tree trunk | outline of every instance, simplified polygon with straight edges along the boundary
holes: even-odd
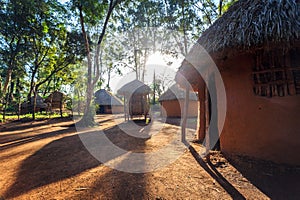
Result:
[[[137,51],[135,48],[134,53],[134,64],[135,62],[134,66],[135,64],[136,79],[139,80],[139,71],[137,59]]]
[[[80,98],[80,93],[78,89],[77,92],[78,97],[77,108],[77,113],[79,117],[81,114],[81,110],[80,109],[81,105],[80,101],[81,103]]]
[[[8,69],[7,72],[6,76],[6,80],[3,87],[2,94],[5,96],[7,90],[10,82],[11,81],[12,69]]]
[[[85,30],[84,19],[82,8],[82,5],[78,7],[80,16],[80,20],[81,28],[85,43],[85,47],[87,52],[88,70],[87,88],[86,91],[86,104],[83,117],[80,121],[79,123],[84,126],[89,126],[94,124],[94,120],[91,116],[91,109],[90,107],[93,93],[92,88],[93,90],[92,83],[92,61],[90,51],[90,47],[88,39],[88,36]]]
[[[182,6],[181,10],[183,19],[182,22],[183,23],[182,26],[183,30],[184,44],[184,54],[183,54],[184,56],[187,55],[188,51],[187,36],[186,32],[186,28],[185,21],[186,23],[185,16],[185,1],[183,0],[181,6]]]
[[[219,3],[219,16],[223,15],[222,14],[223,2],[223,1],[224,0],[220,0]]]
[[[142,75],[141,80],[144,84],[145,74],[146,68],[146,64],[148,56],[148,50],[146,47],[144,55],[144,60],[142,68]]]
[[[18,99],[18,120],[20,120],[21,108],[21,96],[19,96]]]
[[[30,101],[30,105],[32,105],[32,120],[35,120],[35,113],[36,107],[37,93],[37,89],[39,88],[35,88],[34,92],[34,96],[32,104],[31,103]]]
[[[78,6],[80,20],[81,30],[84,38],[86,51],[87,51],[88,71],[87,89],[86,92],[86,102],[84,114],[83,118],[81,119],[79,123],[83,126],[93,126],[95,125],[94,116],[94,110],[92,110],[91,105],[93,94],[94,87],[97,82],[98,81],[100,76],[99,61],[100,49],[102,41],[104,37],[108,21],[111,15],[113,10],[118,3],[120,2],[119,0],[115,1],[114,0],[110,0],[109,6],[104,23],[102,29],[102,31],[98,39],[96,50],[94,58],[94,63],[92,63],[91,55],[90,51],[90,47],[87,33],[85,29],[85,24],[83,10],[82,4]],[[94,78],[92,78],[92,68],[93,64],[96,72],[96,74]]]
[[[8,95],[8,102],[13,102],[14,98],[14,93],[13,95],[15,88],[15,82],[11,80],[10,85],[10,89]]]
[[[107,85],[108,86],[106,86],[108,91],[111,91],[110,87],[111,73],[112,68],[110,66],[108,69]]]
[[[60,102],[60,113],[61,119],[63,116],[62,108],[63,104],[63,97],[61,97]]]

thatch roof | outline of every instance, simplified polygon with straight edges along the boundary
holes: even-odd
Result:
[[[104,89],[99,89],[101,90],[96,91],[95,96],[96,97],[95,102],[97,104],[105,106],[105,105],[122,106],[123,106],[123,105],[122,101],[112,94],[108,92]]]
[[[186,94],[185,90],[181,89],[177,84],[174,84],[164,93],[160,96],[159,101],[167,101],[174,100],[179,99],[177,100],[184,99],[185,99],[185,94]],[[190,92],[189,95],[189,100],[192,100],[197,101],[198,99],[196,93],[192,92]]]
[[[198,43],[204,47],[209,53],[227,49],[234,50],[232,49],[249,50],[259,48],[271,48],[277,45],[281,45],[282,48],[288,48],[300,39],[300,4],[299,0],[239,0],[230,7],[227,12],[222,15],[215,23],[206,30],[199,39]]]
[[[263,49],[265,50],[276,49],[284,51],[296,46],[300,46],[300,0],[239,0],[232,5],[218,20],[205,31],[192,48],[181,65],[175,77],[176,82],[182,85],[187,81],[193,86],[199,85],[199,79],[194,77],[199,75],[199,69],[204,70],[219,59],[244,53],[253,53],[257,50]]]
[[[63,100],[64,95],[63,93],[58,91],[55,91],[49,95],[45,100],[45,102],[59,102]]]
[[[149,86],[146,85],[140,81],[136,79],[126,84],[120,88],[117,92],[118,94],[123,95],[130,95],[134,93],[137,94],[149,94],[151,90]]]
[[[41,96],[37,95],[36,100],[36,108],[46,108],[47,106],[47,105],[44,101],[44,100]],[[30,99],[30,103],[28,102],[24,102],[22,103],[22,107],[24,108],[28,106],[33,106],[34,99],[33,95]]]

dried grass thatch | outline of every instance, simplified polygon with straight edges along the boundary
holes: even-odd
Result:
[[[21,114],[26,114],[32,112],[33,108],[34,101],[34,97],[33,96],[29,99],[31,100],[28,102],[27,101],[22,103],[21,106]],[[47,110],[48,108],[48,107],[47,103],[45,103],[43,98],[41,96],[37,95],[36,100],[35,112],[38,112],[43,110]]]
[[[119,94],[124,96],[124,102],[125,120],[129,119],[129,115],[132,119],[133,117],[134,116],[142,115],[146,118],[149,112],[150,107],[149,104],[149,96],[148,96],[151,90],[150,87],[138,80],[134,80],[126,84],[120,88],[117,92]]]
[[[284,48],[289,48],[295,41],[299,41],[300,37],[300,5],[299,0],[239,0],[229,8],[227,12],[221,17],[210,27],[202,34],[198,41],[209,53],[227,49],[251,50],[258,48],[271,48],[277,45],[280,45]]]
[[[182,63],[175,77],[177,83],[183,86],[186,79],[193,87],[200,84],[199,79],[194,77],[200,77],[199,69],[204,69],[218,60],[243,53],[248,53],[252,54],[260,50],[264,50],[268,51],[276,49],[280,51],[285,52],[292,48],[300,46],[300,0],[239,0],[230,7],[228,11],[203,33],[196,44],[192,47],[186,58]]]
[[[164,93],[160,96],[159,101],[159,102],[166,101],[176,100],[185,99],[185,90],[179,88],[177,84],[174,84]],[[196,101],[198,100],[196,93],[192,92],[190,92],[189,95],[189,100]]]
[[[95,103],[101,105],[106,105],[119,106],[123,106],[123,104],[121,100],[112,94],[103,89],[99,89],[101,90],[96,91],[95,95],[96,99],[95,97]]]
[[[132,95],[133,93],[138,94],[149,94],[151,90],[149,86],[146,85],[140,81],[136,79],[126,84],[120,88],[117,92],[118,94],[123,95]]]
[[[55,102],[59,102],[63,101],[64,95],[64,94],[58,91],[55,91],[49,95],[45,100],[46,103],[50,102],[48,103]]]
[[[36,108],[47,108],[47,104],[45,103],[43,98],[41,96],[37,95],[36,100]],[[23,108],[32,107],[33,105],[34,99],[33,95],[30,99],[30,102],[23,102],[21,106]]]

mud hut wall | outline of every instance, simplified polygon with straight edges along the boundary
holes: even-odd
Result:
[[[184,107],[184,100],[180,99],[182,100],[174,100],[162,101],[161,104],[161,113],[163,117],[181,117],[182,115],[181,111],[183,111]],[[198,102],[196,101],[190,101],[189,104],[188,117],[197,117],[198,113]]]
[[[107,105],[100,105],[97,111],[97,114],[117,114],[122,113],[124,112],[124,108],[123,105],[111,105],[113,106]]]
[[[149,109],[147,94],[138,94],[134,93],[129,97],[126,98],[129,99],[128,105],[129,113],[130,116],[139,115],[143,115],[147,113],[148,113]]]
[[[298,153],[300,149],[300,126],[299,122],[300,114],[300,95],[267,98],[255,95],[253,89],[252,71],[253,63],[253,58],[246,55],[242,55],[218,64],[225,86],[227,98],[227,112],[224,127],[220,137],[221,149],[225,154],[245,155],[267,160],[271,160],[278,163],[295,164],[300,166],[300,154]]]
[[[124,113],[122,112],[124,112],[124,108],[123,105],[117,106],[119,105],[114,105],[110,107],[112,108],[111,109],[110,112],[114,114]]]
[[[63,103],[59,101],[52,101],[51,106],[52,109],[60,109],[60,105],[61,106],[63,110],[64,108],[64,103]]]

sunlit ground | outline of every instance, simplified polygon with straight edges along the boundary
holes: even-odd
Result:
[[[24,123],[16,122],[0,125],[0,171],[5,173],[0,174],[0,196],[7,197],[13,197],[17,199],[50,199],[110,199],[115,198],[138,199],[144,198],[149,199],[155,199],[159,198],[168,199],[188,198],[195,199],[230,199],[234,197],[241,197],[257,199],[267,198],[264,194],[253,185],[223,158],[216,154],[212,161],[215,165],[207,165],[198,154],[204,148],[199,145],[191,143],[192,149],[184,151],[182,155],[174,162],[167,166],[150,173],[128,173],[115,170],[107,167],[90,155],[79,138],[77,134],[89,134],[89,132],[77,132],[72,120],[66,119],[55,119]],[[123,148],[139,152],[152,151],[162,147],[181,127],[177,125],[166,124],[163,132],[150,138],[141,140],[129,137],[120,130],[110,115],[99,115],[96,120],[101,124],[99,128],[108,131],[104,133],[116,144]],[[137,127],[140,134],[143,127]],[[193,133],[195,129],[187,129]],[[126,126],[126,123],[121,126]]]

